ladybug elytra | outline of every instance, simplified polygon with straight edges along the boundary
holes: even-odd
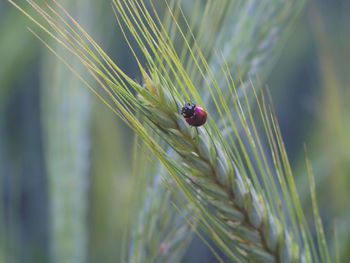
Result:
[[[206,123],[207,118],[207,114],[203,108],[194,104],[192,105],[189,103],[186,104],[186,105],[182,107],[182,109],[181,113],[185,119],[188,124],[196,127],[201,126]]]

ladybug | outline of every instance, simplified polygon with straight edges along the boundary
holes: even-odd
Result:
[[[186,104],[186,105],[182,107],[182,109],[181,113],[185,119],[187,123],[191,126],[195,126],[196,127],[201,126],[206,123],[207,118],[207,114],[203,108],[194,104],[192,105],[189,103]]]

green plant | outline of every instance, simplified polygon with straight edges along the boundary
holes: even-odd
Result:
[[[46,3],[46,11],[32,1],[27,1],[47,20],[47,26],[31,20],[78,58],[103,90],[96,90],[93,84],[86,82],[67,62],[66,64],[98,97],[131,127],[147,147],[166,169],[169,176],[164,177],[170,189],[176,188],[187,201],[178,198],[180,203],[185,203],[181,209],[193,210],[198,224],[208,236],[231,260],[241,262],[271,262],[330,261],[316,202],[315,188],[311,170],[308,163],[317,237],[317,243],[312,237],[300,204],[291,169],[275,115],[266,101],[263,91],[258,94],[248,76],[255,67],[243,67],[242,74],[234,70],[226,52],[208,58],[189,30],[187,35],[180,25],[175,11],[181,13],[180,9],[168,9],[172,25],[168,29],[174,28],[182,38],[184,53],[190,54],[186,67],[174,46],[168,31],[163,25],[154,7],[149,12],[144,1],[113,1],[118,21],[133,52],[144,79],[144,85],[139,84],[127,76],[105,53],[78,23],[55,1],[56,6],[63,12],[64,18]],[[197,129],[189,127],[179,113],[183,104],[193,98],[198,104],[208,108],[209,116],[208,124]],[[124,30],[130,30],[146,61],[147,66],[143,66]],[[165,144],[177,154],[171,156],[164,148]],[[65,62],[50,46],[43,41],[56,56]],[[253,56],[250,62],[255,66],[258,58]],[[253,99],[256,103],[255,113],[251,105]],[[262,131],[256,125],[260,120]],[[213,63],[209,64],[211,59],[219,63]],[[10,1],[26,14],[24,10]]]

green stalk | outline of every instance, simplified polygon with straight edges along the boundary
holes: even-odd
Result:
[[[52,262],[68,262],[81,263],[86,262],[87,258],[88,233],[87,222],[88,196],[90,162],[89,158],[90,146],[90,118],[91,98],[90,94],[76,78],[71,75],[64,65],[50,56],[45,56],[43,63],[43,76],[41,92],[42,113],[44,136],[44,144],[48,177],[51,231],[52,240],[50,250]],[[85,14],[91,4],[86,5],[86,1],[79,1],[72,6],[78,17],[83,19],[88,18],[92,24],[93,16]],[[64,49],[56,45],[58,52],[66,57],[67,61],[79,69],[81,67],[64,53]],[[86,6],[83,11],[81,6]]]

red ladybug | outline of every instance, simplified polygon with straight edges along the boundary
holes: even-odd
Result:
[[[185,119],[188,124],[196,127],[201,126],[206,123],[207,118],[207,114],[202,107],[198,106],[194,105],[196,104],[191,105],[190,103],[187,103],[182,109],[181,113]]]

